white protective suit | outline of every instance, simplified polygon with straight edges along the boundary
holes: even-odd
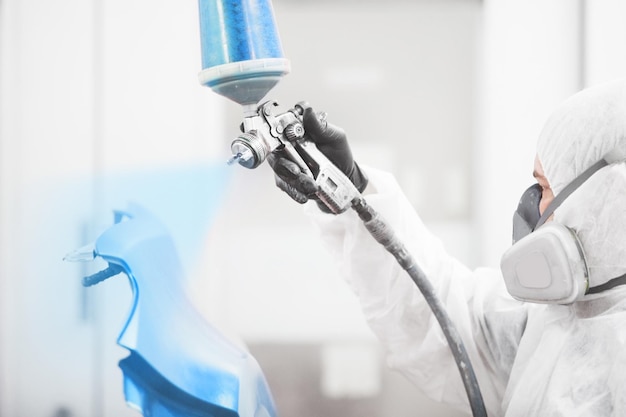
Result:
[[[440,241],[427,230],[391,175],[372,169],[365,169],[376,192],[367,196],[367,201],[387,220],[429,277],[462,337],[472,361],[490,417],[583,416],[626,416],[626,286],[620,286],[569,305],[543,305],[516,301],[508,294],[499,270],[483,268],[472,271],[447,254]],[[354,212],[333,216],[321,213],[315,208],[307,211],[313,216],[330,251],[336,259],[345,278],[358,297],[367,321],[386,349],[388,364],[402,373],[433,399],[456,406],[471,413],[458,370],[437,322],[416,286],[391,255],[370,236]],[[580,92],[564,103],[550,118],[540,136],[537,151],[555,195],[576,176],[616,146],[626,151],[626,82],[620,81]],[[602,169],[571,195],[555,213],[555,219],[577,230],[586,252],[591,271],[591,286],[596,286],[626,272],[626,164],[620,163]]]

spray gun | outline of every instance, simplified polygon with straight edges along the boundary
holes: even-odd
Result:
[[[344,213],[351,205],[352,201],[361,194],[353,184],[323,153],[319,151],[315,144],[305,139],[305,132],[302,122],[302,117],[304,112],[303,103],[298,103],[293,108],[281,113],[274,114],[278,104],[272,100],[259,105],[256,115],[245,117],[242,126],[243,133],[233,140],[231,147],[233,154],[228,163],[238,162],[241,166],[252,169],[257,167],[266,159],[270,152],[281,152],[298,165],[302,171],[314,179],[318,187],[316,193],[317,197],[335,214]],[[324,119],[324,113],[317,116]]]
[[[270,0],[199,0],[203,71],[199,75],[200,82],[217,93],[241,105],[244,113],[243,131],[231,144],[232,156],[229,161],[251,169],[258,167],[273,152],[283,152],[318,184],[317,196],[334,213],[339,214],[351,207],[355,210],[372,236],[392,254],[421,291],[439,323],[457,364],[469,401],[474,416],[487,416],[479,386],[466,350],[460,336],[427,277],[388,225],[366,201],[349,179],[318,150],[315,144],[307,140],[302,122],[303,108],[301,103],[284,112],[276,112],[278,104],[271,100],[258,105],[265,96],[290,70],[289,61],[284,58]]]
[[[200,83],[211,88],[215,92],[242,106],[244,116],[242,133],[230,144],[233,155],[229,161],[251,169],[261,165],[271,152],[284,152],[306,173],[315,180],[319,188],[317,195],[334,213],[340,213],[348,209],[352,201],[359,193],[350,180],[321,153],[314,144],[305,139],[302,122],[303,108],[301,103],[282,113],[277,112],[278,103],[271,101],[258,105],[265,96],[290,70],[289,61],[284,57],[270,0],[199,0],[199,7],[203,70],[199,75]]]

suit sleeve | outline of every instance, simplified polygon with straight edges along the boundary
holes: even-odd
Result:
[[[352,211],[336,216],[323,213],[310,206],[307,210],[318,227],[321,237],[340,269],[341,274],[358,298],[366,321],[384,347],[388,365],[402,373],[432,399],[452,405],[460,409],[469,410],[469,405],[459,372],[443,333],[425,300],[412,280],[391,255],[371,237],[356,214]],[[365,196],[369,204],[388,222],[429,278],[463,340],[475,370],[489,415],[499,415],[501,401],[526,321],[527,313],[524,304],[514,300],[507,293],[498,270],[484,268],[472,271],[448,254],[441,241],[429,232],[390,174],[368,168],[367,173],[376,192]]]

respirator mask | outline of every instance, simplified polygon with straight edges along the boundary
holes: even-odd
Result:
[[[542,190],[538,184],[529,187],[522,196],[513,217],[513,245],[503,255],[501,261],[501,269],[508,292],[515,298],[522,301],[551,304],[569,304],[580,299],[587,294],[597,293],[626,283],[626,274],[595,287],[589,287],[589,271],[581,242],[574,230],[556,221],[545,222],[563,202],[571,194],[596,172],[607,165],[625,160],[613,153],[609,153],[573,180],[555,197],[542,214],[538,211]]]

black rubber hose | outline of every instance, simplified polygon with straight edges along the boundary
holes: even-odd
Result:
[[[456,328],[450,319],[443,305],[437,296],[432,285],[424,273],[387,223],[382,220],[376,211],[369,206],[363,198],[359,197],[352,201],[352,207],[358,214],[370,234],[392,254],[418,287],[439,323],[454,357],[466,390],[473,416],[478,417],[487,417],[486,409],[475,374],[465,347]]]

